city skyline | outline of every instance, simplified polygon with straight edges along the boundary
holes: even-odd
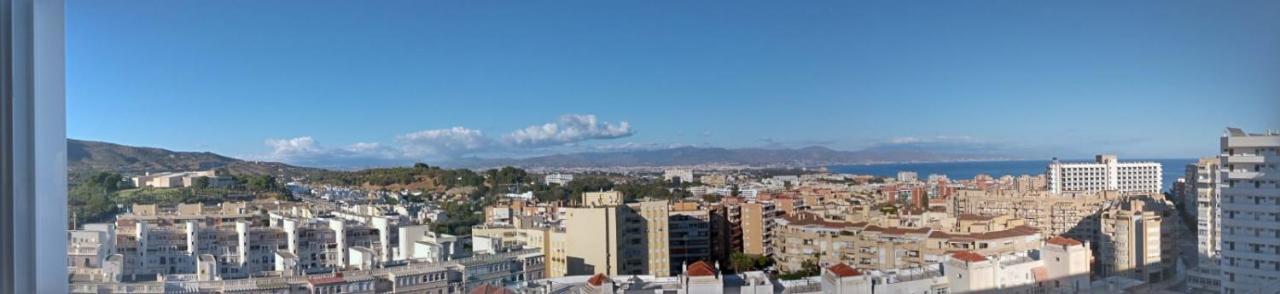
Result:
[[[833,3],[829,6],[674,4],[641,5],[586,3],[443,3],[389,2],[366,6],[334,2],[116,2],[72,1],[67,5],[68,137],[187,151],[209,151],[235,157],[296,163],[334,158],[348,161],[438,161],[461,157],[518,157],[567,152],[648,149],[682,146],[792,148],[820,146],[846,151],[897,144],[989,149],[1024,158],[1081,157],[1108,152],[1129,158],[1193,158],[1217,150],[1203,139],[1220,136],[1223,127],[1275,128],[1280,88],[1268,78],[1280,74],[1280,3],[1239,3],[1229,8],[1194,2],[1041,4],[987,3],[980,5],[941,3],[928,10],[902,3]],[[1241,107],[1202,107],[1209,102]],[[182,127],[153,128],[158,122]]]

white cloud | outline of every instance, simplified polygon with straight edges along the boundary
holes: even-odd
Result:
[[[502,136],[505,143],[520,147],[539,147],[561,145],[589,140],[602,139],[611,139],[632,136],[634,132],[626,121],[615,124],[598,120],[595,115],[568,114],[560,116],[556,121],[527,127]]]
[[[595,115],[569,114],[549,123],[527,127],[504,135],[500,141],[486,136],[482,131],[459,126],[449,128],[424,130],[395,136],[392,143],[361,142],[335,148],[322,146],[311,135],[285,139],[268,139],[265,144],[272,149],[269,154],[251,157],[262,160],[279,161],[293,164],[322,167],[361,167],[403,164],[411,162],[455,159],[463,156],[505,154],[519,157],[533,155],[560,147],[564,151],[585,151],[597,149],[644,149],[653,147],[633,144],[624,144],[620,146],[598,147],[577,143],[591,140],[627,137],[635,133],[627,122],[613,123],[599,121]]]
[[[492,141],[480,131],[461,127],[452,127],[454,128],[425,130],[397,136],[397,142],[401,144],[401,149],[407,157],[417,158],[433,156],[446,157],[452,157],[481,150],[490,147]]]
[[[384,147],[378,143],[359,142],[345,147],[335,148],[322,147],[314,138],[307,136],[287,139],[268,139],[264,143],[272,149],[270,153],[256,157],[263,160],[278,161],[302,165],[325,167],[352,167],[397,164],[403,160],[395,151]]]
[[[313,138],[309,136],[307,136],[288,139],[267,139],[265,143],[273,149],[269,156],[275,158],[286,158],[300,156],[308,156],[314,154],[321,153],[321,150],[317,147]]]
[[[917,137],[913,136],[895,137],[881,144],[905,144],[928,143],[981,143],[985,141],[968,136],[957,136],[939,135],[941,136]]]

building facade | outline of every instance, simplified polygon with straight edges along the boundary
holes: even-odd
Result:
[[[1280,171],[1276,167],[1280,162],[1280,132],[1270,132],[1263,134],[1248,134],[1239,129],[1230,128],[1220,140],[1221,151],[1220,160],[1221,168],[1220,189],[1221,265],[1223,293],[1252,293],[1280,288],[1280,206]]]
[[[1120,162],[1115,155],[1097,155],[1094,162],[1060,162],[1056,159],[1049,164],[1046,172],[1048,179],[1049,188],[1052,193],[1110,191],[1159,193],[1162,188],[1162,167],[1160,163],[1154,162]]]

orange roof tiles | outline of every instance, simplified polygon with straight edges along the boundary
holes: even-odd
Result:
[[[328,277],[312,278],[308,280],[310,284],[315,285],[323,285],[334,284],[345,283],[345,279],[340,276],[331,276],[333,277]]]
[[[1069,238],[1059,236],[1055,236],[1046,241],[1046,242],[1050,244],[1065,246],[1072,246],[1083,245],[1083,243],[1079,241]]]
[[[587,283],[593,286],[600,286],[605,282],[609,281],[608,277],[602,273],[599,273],[595,275],[588,279]]]
[[[828,268],[828,270],[837,276],[842,278],[845,277],[858,276],[863,274],[861,272],[843,263],[839,263]]]
[[[979,262],[989,260],[985,256],[971,251],[964,251],[955,253],[950,257],[960,260],[968,262]]]
[[[686,275],[691,276],[716,276],[716,270],[710,265],[705,262],[701,261],[697,261],[689,266],[686,272]]]

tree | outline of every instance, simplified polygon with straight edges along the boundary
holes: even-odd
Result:
[[[785,280],[796,280],[819,275],[821,273],[821,269],[818,263],[819,254],[815,253],[812,258],[802,261],[800,270],[784,273],[778,276],[779,278]]]
[[[252,176],[247,180],[246,187],[251,190],[256,191],[273,191],[278,189],[275,177],[270,175],[262,175],[258,176]]]
[[[611,190],[614,188],[614,183],[605,177],[590,176],[588,177],[578,178],[566,184],[570,193],[570,201],[580,201],[583,193],[588,192],[593,192]]]
[[[740,252],[736,252],[730,255],[730,262],[732,267],[735,271],[740,273],[749,271],[762,270],[773,264],[773,262],[769,257],[760,255],[745,254]]]
[[[209,187],[210,183],[210,179],[208,177],[200,176],[202,177],[197,177],[192,179],[192,187],[199,189],[204,189]]]

